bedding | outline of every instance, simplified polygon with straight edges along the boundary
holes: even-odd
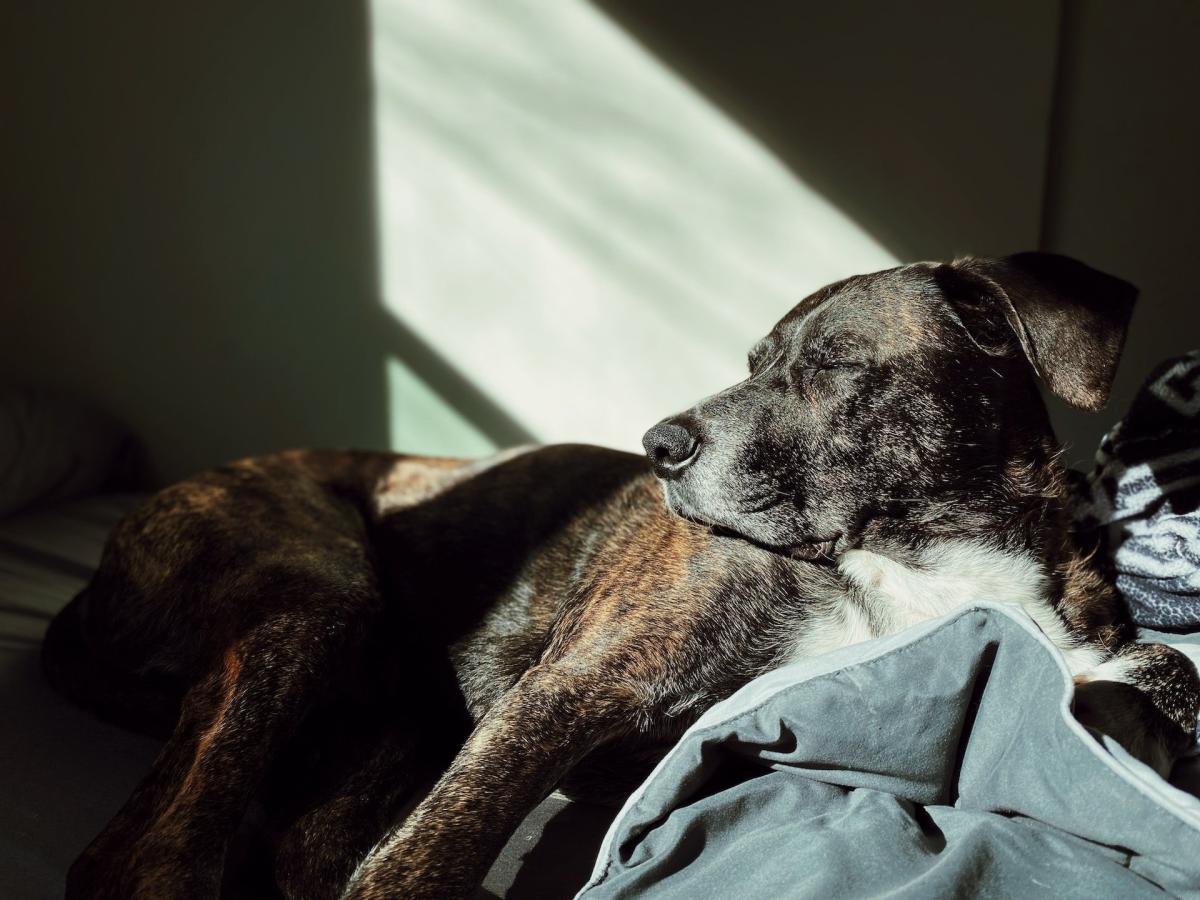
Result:
[[[34,505],[45,505],[82,495],[95,493],[106,485],[111,488],[136,481],[139,475],[138,446],[123,427],[108,415],[73,397],[41,387],[0,386],[0,518]]]
[[[1177,766],[1170,785],[1112,741],[1089,732],[1070,714],[1072,682],[1060,655],[1019,607],[977,603],[894,636],[858,645],[766,674],[705,713],[626,804],[607,834],[589,884],[577,896],[590,900],[605,898],[970,896],[1071,897],[1200,897],[1200,804],[1194,757]],[[1193,638],[1171,640],[1198,660],[1200,644]]]
[[[1076,511],[1080,528],[1099,534],[1104,552],[1115,570],[1116,583],[1138,625],[1177,631],[1200,631],[1200,350],[1164,362],[1150,374],[1127,414],[1103,439]]]

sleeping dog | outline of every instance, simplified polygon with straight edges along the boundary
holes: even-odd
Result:
[[[1162,645],[1142,645],[1105,574],[1069,531],[1067,480],[1037,384],[1084,410],[1104,406],[1135,295],[1132,286],[1065,257],[1029,252],[1002,259],[909,265],[832,284],[800,302],[750,352],[748,378],[646,432],[646,458],[587,446],[519,449],[479,462],[362,452],[292,452],[233,463],[163,490],[116,527],[91,584],[53,621],[43,649],[47,674],[61,691],[103,716],[169,738],[150,774],[69,871],[69,897],[214,897],[220,893],[230,840],[254,800],[269,881],[288,898],[459,897],[469,895],[523,817],[552,790],[612,799],[632,787],[701,711],[760,673],[795,659],[897,631],[977,598],[1020,604],[1061,652],[1077,683],[1076,714],[1164,773],[1190,740],[1200,702],[1200,681],[1187,659]],[[409,813],[411,794],[437,780]]]

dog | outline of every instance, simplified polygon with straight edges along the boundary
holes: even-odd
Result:
[[[613,801],[631,789],[703,710],[759,674],[793,660],[897,631],[977,598],[1020,604],[1059,649],[1077,683],[1076,712],[1163,773],[1190,742],[1200,702],[1200,678],[1184,656],[1163,645],[1142,645],[1103,568],[1070,529],[1067,476],[1037,384],[1082,410],[1105,405],[1136,293],[1131,285],[1064,256],[1026,252],[1003,258],[908,265],[831,284],[800,302],[750,351],[748,378],[646,432],[646,457],[587,446],[522,447],[480,462],[351,451],[296,451],[236,462],[167,488],[127,516],[112,533],[92,582],[53,620],[44,643],[44,671],[61,692],[107,719],[168,738],[154,768],[68,874],[68,897],[217,897],[231,841],[255,800],[271,889],[295,898],[463,897],[470,894],[521,820],[552,790]],[[426,779],[437,781],[406,816],[399,815]]]

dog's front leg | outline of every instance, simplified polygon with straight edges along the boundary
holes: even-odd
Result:
[[[483,718],[446,773],[402,825],[383,840],[359,866],[344,895],[355,900],[383,898],[446,898],[467,896],[484,877],[493,860],[524,817],[556,786],[572,765],[630,721],[634,692],[603,684],[603,676],[559,665],[540,665],[527,672]]]

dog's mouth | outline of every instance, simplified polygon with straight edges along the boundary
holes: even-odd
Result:
[[[740,539],[775,553],[803,561],[832,563],[835,559],[842,542],[842,535],[836,535],[827,539],[805,540],[782,545],[765,543],[726,526],[701,521],[692,517],[685,517],[692,521],[708,527],[714,535]]]
[[[846,535],[841,533],[825,536],[786,540],[779,540],[754,535],[750,529],[743,530],[705,517],[667,490],[665,503],[672,513],[686,520],[710,530],[714,535],[727,538],[735,538],[782,556],[815,563],[832,563],[842,550],[848,546]],[[761,512],[778,504],[773,502],[750,512]]]

